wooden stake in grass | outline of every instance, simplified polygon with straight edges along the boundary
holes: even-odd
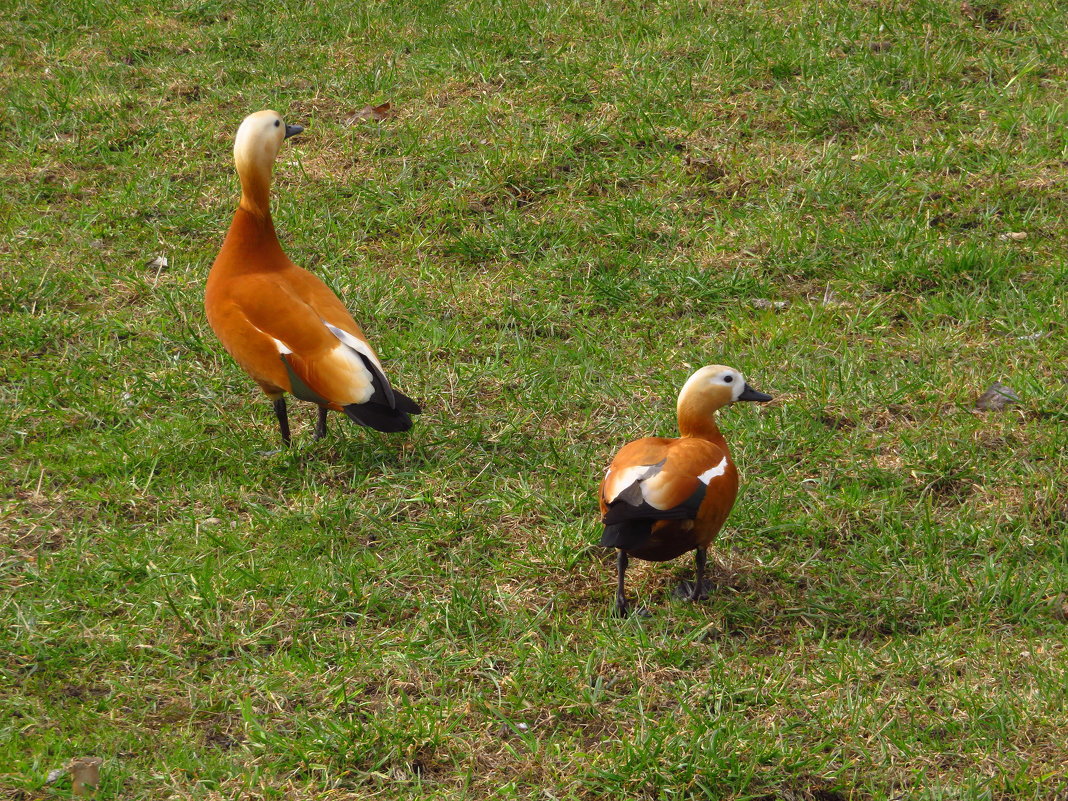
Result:
[[[103,759],[94,757],[82,757],[72,760],[69,767],[72,778],[72,791],[75,796],[88,796],[94,794],[99,784],[99,771]]]

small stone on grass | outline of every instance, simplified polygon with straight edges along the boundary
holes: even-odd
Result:
[[[751,305],[755,308],[763,310],[767,310],[782,311],[789,307],[789,301],[775,301],[765,298],[756,298],[751,301]]]
[[[1017,394],[1009,387],[996,381],[979,398],[976,403],[975,408],[980,411],[1001,411],[1008,405],[1012,403],[1018,403],[1020,400]]]

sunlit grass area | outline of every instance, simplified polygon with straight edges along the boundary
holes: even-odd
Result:
[[[841,801],[848,799],[1054,799],[1068,797],[1068,544],[1066,327],[1068,156],[1068,9],[1059,3],[471,2],[172,3],[160,11],[127,2],[10,3],[0,29],[0,713],[0,799],[67,798],[72,757],[102,757],[100,799],[604,798]],[[242,117],[272,107],[307,131],[285,144],[275,172],[275,219],[284,248],[346,299],[397,383],[426,409],[409,435],[384,436],[333,418],[327,439],[313,443],[314,407],[290,404],[295,447],[281,454],[271,406],[216,342],[201,309],[204,281],[238,199],[230,146]],[[685,605],[670,594],[692,563],[631,564],[628,589],[650,618],[613,619],[614,554],[600,547],[596,489],[611,453],[636,436],[674,434],[674,398],[685,377],[705,363],[730,363],[775,402],[726,410],[719,419],[742,475],[741,497],[715,549],[709,601]],[[1020,397],[1001,411],[976,411],[976,397],[998,380]],[[361,108],[390,102],[385,120],[366,120]]]

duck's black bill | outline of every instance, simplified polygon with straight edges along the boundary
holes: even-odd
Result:
[[[743,401],[765,402],[773,400],[773,396],[757,391],[747,384],[746,384],[741,394],[739,395],[738,400]]]
[[[303,132],[304,128],[299,125],[288,125],[287,123],[284,139],[287,139]]]

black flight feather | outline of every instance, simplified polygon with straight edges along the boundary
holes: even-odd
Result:
[[[620,548],[624,550],[638,548],[646,544],[651,533],[653,521],[645,518],[645,520],[630,520],[605,526],[600,542],[600,546]]]
[[[694,492],[683,502],[668,509],[660,509],[649,504],[643,500],[637,506],[622,498],[624,494],[629,494],[630,486],[609,505],[602,521],[606,526],[633,520],[650,520],[695,519],[698,511],[707,491],[707,485],[699,481]]]
[[[397,432],[409,430],[413,424],[409,413],[371,402],[352,404],[343,407],[345,414],[353,421],[361,425],[385,432]]]

